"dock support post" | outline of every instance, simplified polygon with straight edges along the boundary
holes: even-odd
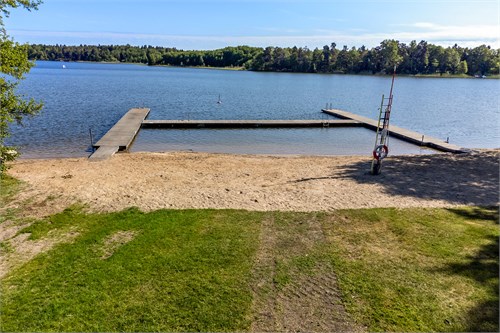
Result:
[[[92,130],[89,126],[90,145],[93,153],[95,151],[93,143],[93,137]]]

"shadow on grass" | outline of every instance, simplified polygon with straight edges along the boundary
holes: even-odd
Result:
[[[489,242],[481,247],[480,250],[473,255],[468,257],[466,262],[456,263],[451,263],[438,272],[454,275],[460,275],[472,279],[476,281],[487,289],[489,297],[468,311],[467,316],[467,331],[472,332],[499,332],[499,270],[499,238],[494,236],[488,236]]]
[[[451,263],[436,272],[452,275],[458,275],[466,277],[475,281],[479,284],[484,287],[488,295],[484,300],[468,311],[467,316],[467,331],[472,332],[479,332],[494,331],[498,332],[499,328],[499,263],[499,238],[494,235],[489,235],[484,238],[485,242],[476,253],[467,257],[465,261]],[[466,219],[488,221],[494,224],[498,224],[499,214],[498,207],[472,207],[470,208],[451,208],[447,210]]]
[[[489,221],[495,224],[499,224],[499,212],[498,207],[472,207],[468,209],[454,208],[449,208],[448,211],[461,216],[465,218],[470,219]]]
[[[371,163],[363,162],[355,163],[347,167],[337,175],[330,178],[350,178],[361,184],[375,184],[383,188],[385,192],[392,195],[412,197],[431,200],[443,200],[453,204],[485,206],[494,206],[498,204],[499,184],[499,159],[496,153],[481,153],[479,154],[471,154],[453,155],[445,154],[410,156],[398,156],[387,158],[382,165],[382,174],[375,176],[369,173]]]

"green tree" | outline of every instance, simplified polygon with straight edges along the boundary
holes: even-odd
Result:
[[[288,71],[290,67],[290,54],[289,50],[283,48],[277,47],[276,47],[273,52],[274,70],[277,71]]]
[[[329,71],[330,63],[330,56],[331,56],[329,47],[327,46],[329,45],[324,45],[323,48],[322,53],[323,51],[323,60],[321,63],[319,71],[325,73]]]
[[[336,59],[336,70],[341,72],[346,73],[348,72],[349,64],[349,55],[348,46],[344,45],[342,50],[338,53],[338,55]]]
[[[22,45],[14,41],[8,36],[4,26],[3,18],[9,16],[9,8],[23,7],[28,10],[36,9],[42,0],[0,0],[0,71],[2,74],[0,77],[0,174],[5,170],[5,162],[16,158],[18,154],[14,147],[9,147],[4,144],[4,139],[10,136],[9,124],[15,121],[21,125],[23,118],[36,114],[41,110],[43,104],[35,102],[33,99],[26,100],[20,95],[16,94],[16,87],[33,65],[28,59],[28,45]]]
[[[456,48],[454,48],[448,47],[445,51],[445,63],[446,69],[444,70],[451,72],[452,74],[456,74],[459,68],[460,64],[460,55]]]
[[[413,74],[421,73],[422,74],[427,72],[429,64],[429,59],[428,44],[427,42],[422,40],[419,43],[416,47],[416,50],[413,56],[414,65],[415,67],[415,71]]]
[[[428,73],[431,74],[440,73],[444,73],[444,49],[442,46],[429,44],[428,46],[429,58]]]
[[[315,48],[312,53],[312,59],[310,67],[310,72],[317,73],[319,68],[320,69],[324,59],[323,60],[323,55],[322,51],[317,48]]]
[[[312,52],[307,47],[304,47],[298,48],[298,72],[307,72],[310,70],[311,66]]]
[[[495,70],[496,62],[494,51],[490,47],[485,45],[482,45],[470,50],[470,55],[468,60],[468,64],[470,72],[470,74],[476,74],[485,75]]]
[[[387,73],[392,73],[394,66],[399,64],[403,61],[403,57],[399,53],[399,42],[395,40],[383,40],[380,45],[381,49],[380,51],[382,58],[382,69]]]
[[[468,68],[467,61],[463,60],[464,61],[461,61],[458,67],[457,73],[460,74],[466,74],[468,72]]]

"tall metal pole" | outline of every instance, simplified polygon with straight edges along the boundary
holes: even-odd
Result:
[[[396,71],[396,65],[394,65],[393,73],[392,78],[390,93],[389,95],[391,99],[391,103],[392,102],[393,92],[393,88],[395,79]]]

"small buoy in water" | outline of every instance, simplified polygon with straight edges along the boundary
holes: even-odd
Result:
[[[63,64],[62,67],[64,70],[66,67],[66,65]]]

